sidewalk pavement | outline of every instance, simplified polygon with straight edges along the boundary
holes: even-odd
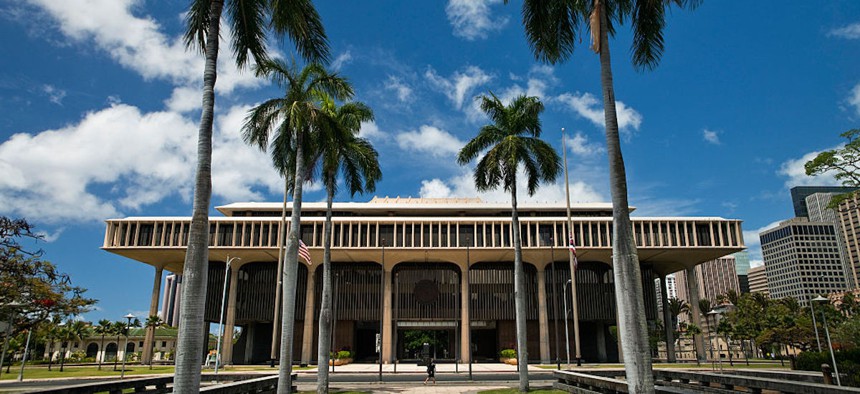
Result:
[[[516,373],[518,369],[516,365],[510,365],[502,363],[472,363],[472,373]],[[357,363],[352,363],[346,365],[334,367],[335,373],[379,373],[379,364]],[[395,367],[397,373],[426,373],[426,366],[418,366],[417,363],[390,364],[382,364],[382,370],[384,374],[395,372]],[[440,363],[436,365],[436,373],[467,373],[469,369],[469,364]],[[300,374],[305,373],[317,374],[317,368],[295,370],[293,371]],[[529,365],[527,370],[537,372],[547,372],[551,370],[540,368],[535,365]]]

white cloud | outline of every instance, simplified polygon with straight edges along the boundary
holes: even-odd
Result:
[[[805,163],[815,158],[821,152],[817,151],[813,151],[805,154],[801,157],[796,159],[792,159],[782,163],[777,174],[787,177],[784,185],[788,188],[796,186],[805,186],[824,185],[837,186],[841,184],[836,180],[832,171],[816,176],[807,176],[805,170]],[[828,149],[838,149],[842,147],[841,145]]]
[[[464,172],[445,181],[437,178],[422,181],[422,185],[419,196],[428,198],[439,197],[478,197],[487,202],[510,203],[510,193],[500,188],[485,192],[478,192],[475,186],[472,172]],[[519,185],[517,196],[519,202],[557,202],[565,200],[565,192],[563,178],[554,183],[541,185],[533,196],[529,196],[524,183]],[[575,181],[570,184],[571,203],[584,202],[604,202],[605,198],[590,185],[581,181]],[[520,169],[519,179],[525,179],[525,173]]]
[[[398,134],[395,139],[401,149],[416,152],[426,153],[434,157],[442,157],[455,156],[465,143],[461,141],[451,134],[434,126],[423,125],[416,131],[410,131]]]
[[[363,138],[373,141],[377,141],[385,138],[387,135],[384,131],[380,130],[378,126],[375,122],[362,122],[359,132],[359,136]]]
[[[469,66],[462,72],[456,72],[449,78],[440,77],[433,68],[429,68],[425,73],[425,77],[431,84],[435,88],[447,96],[454,104],[457,109],[461,109],[465,100],[473,97],[472,92],[478,87],[490,81],[493,77],[478,67],[474,66]]]
[[[604,111],[602,107],[602,102],[598,100],[595,96],[589,93],[580,93],[578,92],[573,94],[569,93],[565,93],[557,97],[556,99],[566,105],[580,116],[588,120],[597,126],[605,127]],[[632,130],[638,130],[642,121],[642,115],[638,113],[635,109],[629,107],[620,101],[616,101],[616,110],[619,128],[625,138],[629,139],[632,135]]]
[[[586,136],[580,132],[576,132],[573,137],[565,140],[567,146],[573,154],[584,156],[593,156],[606,150],[599,144],[590,142],[587,136]]]
[[[714,145],[720,145],[721,143],[720,139],[719,138],[719,132],[706,129],[704,129],[703,132],[703,139],[707,142]]]
[[[852,106],[853,106],[857,114],[860,115],[860,84],[857,84],[852,90],[849,96],[846,101]]]
[[[62,105],[62,100],[66,95],[66,91],[60,89],[48,84],[42,86],[43,91],[48,97],[50,102],[58,105]]]
[[[178,87],[173,90],[170,98],[164,101],[165,106],[171,111],[181,113],[185,113],[198,110],[202,107],[202,93],[199,88],[187,87]]]
[[[490,6],[501,4],[503,0],[449,0],[445,10],[449,21],[454,29],[454,35],[471,41],[479,39],[484,39],[488,37],[489,32],[501,30],[508,22],[508,17],[500,17],[492,18],[491,13]]]
[[[856,23],[843,27],[834,29],[829,32],[829,35],[849,39],[860,39],[860,23]]]
[[[412,101],[412,88],[410,87],[399,78],[395,76],[391,75],[385,82],[384,87],[388,90],[394,91],[397,97],[400,102],[408,102]]]
[[[71,221],[96,221],[121,215],[121,211],[133,211],[176,195],[190,202],[196,165],[197,123],[169,111],[142,113],[138,108],[125,104],[114,104],[107,108],[86,114],[80,122],[57,130],[46,130],[34,135],[18,133],[0,145],[0,202],[0,211],[40,222],[56,224]],[[280,192],[283,187],[267,156],[242,142],[239,133],[240,124],[249,107],[234,107],[222,114],[217,114],[213,143],[213,195],[233,201],[262,199],[261,186],[272,192]]]
[[[331,69],[335,71],[339,71],[344,65],[348,64],[352,61],[353,57],[350,52],[351,51],[347,50],[332,61],[331,65]]]
[[[138,73],[146,79],[164,79],[180,85],[198,86],[202,81],[204,58],[197,52],[187,51],[181,37],[169,37],[161,32],[161,26],[151,17],[137,17],[132,12],[138,7],[140,0],[81,0],[72,2],[47,0],[28,0],[31,4],[36,5],[57,22],[59,30],[67,37],[79,42],[92,41],[102,50],[121,65]],[[250,72],[242,72],[237,69],[229,52],[229,31],[222,24],[222,52],[218,64],[219,73],[217,90],[219,94],[228,94],[238,87],[257,87],[262,82]]]

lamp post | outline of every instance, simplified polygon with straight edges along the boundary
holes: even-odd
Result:
[[[558,321],[556,287],[556,282],[557,278],[555,269],[554,250],[555,242],[553,238],[550,238],[552,268],[552,300],[554,331],[555,352],[557,364],[557,370],[560,370],[560,362],[558,330]]]
[[[127,358],[128,348],[128,340],[130,332],[129,332],[132,319],[136,317],[130,313],[123,317],[127,319],[125,344],[123,352],[123,358],[121,374],[121,379],[124,379],[125,366]]]
[[[214,372],[217,376],[220,362],[223,331],[223,327],[224,313],[226,301],[228,280],[230,273],[230,266],[233,260],[241,260],[241,258],[235,257],[231,258],[228,254],[225,269],[225,275],[222,293],[222,299],[219,322],[216,349],[215,369]],[[231,337],[232,339],[232,332]]]
[[[571,284],[572,287],[572,279],[570,279],[564,284],[563,289],[564,312],[565,332],[566,345],[567,365],[570,369],[570,345],[569,340],[568,319],[567,296],[566,291],[567,293],[567,285]]]
[[[29,351],[29,347],[32,331],[32,326],[28,331],[23,358],[22,357],[22,362],[19,374],[17,379],[20,383],[23,379],[24,370],[27,360],[27,356]]]
[[[816,339],[817,347],[819,354],[822,350],[821,345],[819,334],[817,329],[817,325],[814,308],[814,304],[816,299],[812,299],[811,301],[810,299],[810,305],[813,324],[814,331]]]
[[[836,377],[837,385],[841,387],[841,382],[838,367],[835,358],[827,324],[826,320],[826,316],[822,307],[821,313],[827,341],[828,347],[833,365],[834,370]],[[829,302],[829,299],[826,298],[819,295],[819,296],[813,299],[812,298],[812,302]]]

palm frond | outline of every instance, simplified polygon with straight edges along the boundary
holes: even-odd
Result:
[[[558,1],[525,0],[522,7],[523,23],[527,39],[536,59],[552,64],[566,61],[573,53],[577,39],[576,35],[579,29],[580,13],[584,2],[567,0]]]
[[[633,41],[632,46],[633,64],[638,69],[653,69],[658,63],[664,50],[664,45],[663,30],[665,26],[665,11],[664,0],[642,0],[635,2],[633,12],[636,16],[632,17],[633,23]]]
[[[232,46],[236,56],[236,64],[240,69],[245,67],[248,63],[250,54],[258,64],[268,58],[265,45],[266,37],[266,18],[268,10],[268,0],[233,0],[227,2],[227,12],[229,19],[232,23]]]
[[[281,35],[287,34],[295,45],[297,51],[306,61],[313,62],[327,63],[330,51],[328,41],[322,21],[312,2],[308,0],[271,0],[272,21],[271,26],[274,31]]]
[[[206,38],[209,27],[211,4],[211,0],[193,0],[188,12],[185,17],[186,29],[183,39],[187,49],[195,49],[202,54],[205,52],[206,44]]]

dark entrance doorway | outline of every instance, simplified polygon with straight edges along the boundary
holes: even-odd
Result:
[[[499,350],[498,345],[498,337],[496,329],[475,329],[473,328],[471,332],[472,348],[472,357],[475,362],[493,362],[498,360],[498,354]]]
[[[398,329],[397,349],[398,359],[407,362],[419,361],[422,357],[421,351],[425,342],[429,345],[429,357],[438,360],[454,360],[457,356],[455,338],[456,334],[453,329]]]
[[[354,349],[354,360],[357,362],[378,362],[378,354],[376,351],[376,336],[379,331],[378,326],[378,322],[357,322],[355,334]]]

